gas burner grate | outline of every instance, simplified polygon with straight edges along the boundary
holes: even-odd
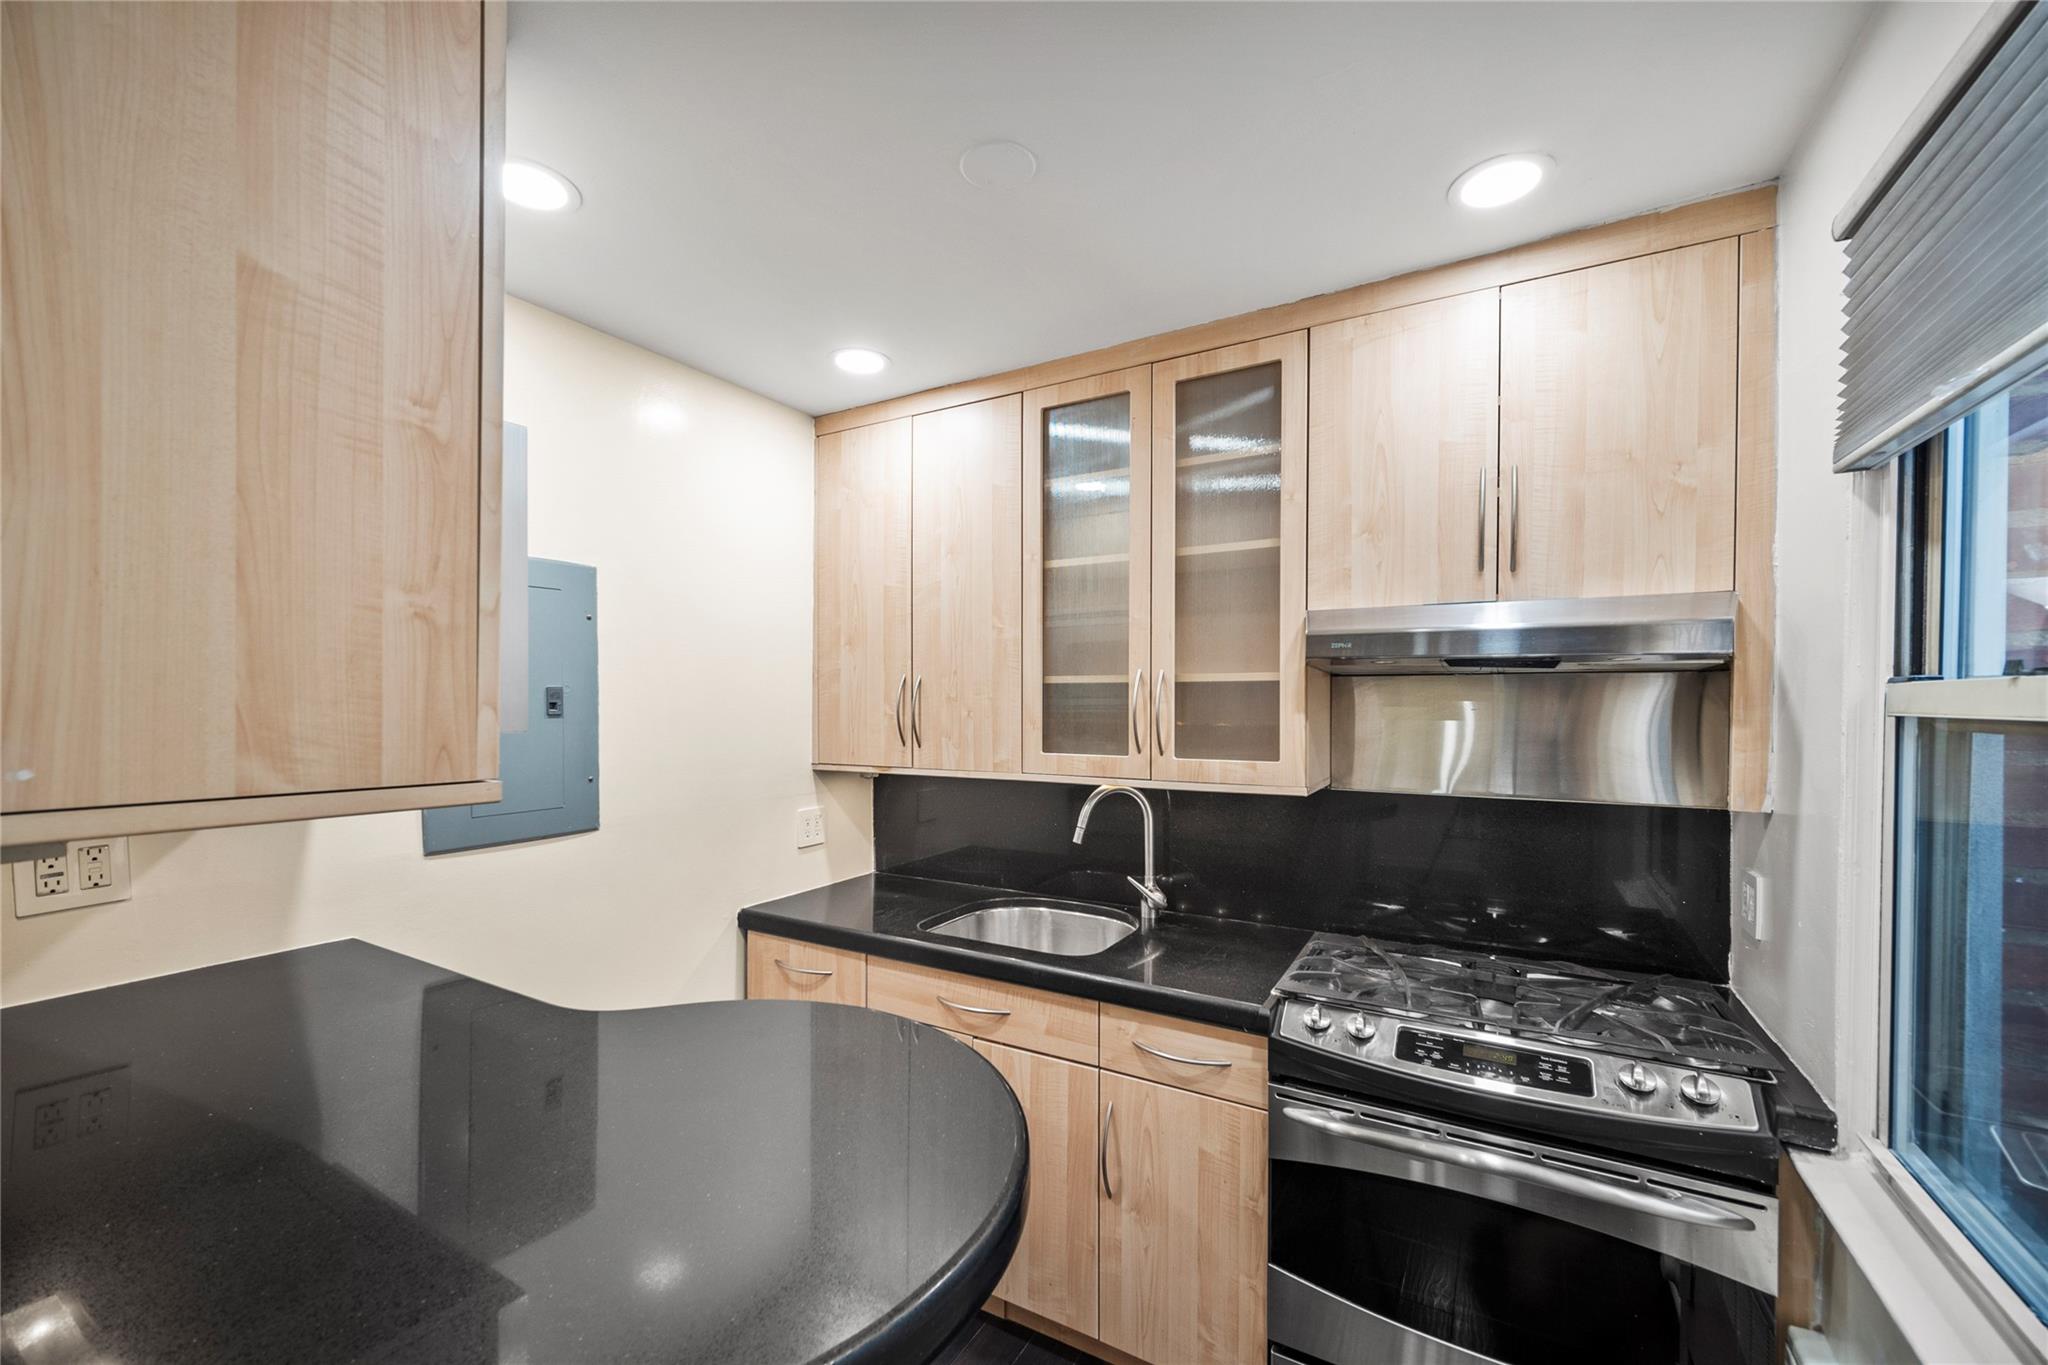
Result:
[[[1277,986],[1279,994],[1374,1008],[1390,1013],[1556,1041],[1608,1052],[1770,1078],[1784,1064],[1728,1015],[1724,993],[1710,984],[1660,976],[1639,976],[1562,964],[1317,935]]]

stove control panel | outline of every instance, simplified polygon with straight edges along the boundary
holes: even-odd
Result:
[[[1682,1063],[1635,1059],[1584,1048],[1568,1048],[1492,1030],[1460,1027],[1332,1002],[1283,997],[1276,1008],[1273,1037],[1360,1068],[1360,1088],[1369,1088],[1370,1072],[1380,1071],[1513,1100],[1565,1108],[1618,1120],[1718,1131],[1754,1132],[1763,1127],[1758,1086],[1742,1076],[1725,1073],[1710,1076]]]
[[[1507,1042],[1495,1043],[1456,1037],[1434,1030],[1401,1027],[1395,1050],[1396,1059],[1475,1077],[1511,1082],[1536,1089],[1585,1096],[1593,1095],[1592,1067],[1586,1059],[1530,1049]]]

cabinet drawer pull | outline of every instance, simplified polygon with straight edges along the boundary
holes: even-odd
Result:
[[[1108,1158],[1108,1151],[1114,1112],[1114,1100],[1107,1105],[1104,1117],[1099,1150],[1099,1166],[1104,1194],[1111,1198],[1115,1198],[1115,1191],[1111,1185]]]
[[[1204,1059],[1181,1056],[1155,1048],[1138,1039],[1133,1038],[1132,1045],[1137,1049],[1161,1060],[1184,1065],[1208,1068],[1230,1068],[1235,1064],[1228,1060]]]
[[[1008,1009],[973,1006],[952,1001],[943,996],[936,996],[937,1002],[955,1011],[976,1015],[1006,1017],[1013,1012]]]
[[[904,700],[908,682],[908,674],[899,676],[899,685],[896,691],[893,710],[895,726],[899,739],[899,744],[907,747],[910,743],[905,729],[904,712]]]
[[[1137,753],[1141,755],[1145,752],[1142,704],[1145,691],[1145,669],[1140,669],[1135,673],[1132,687],[1130,708],[1133,737]]]
[[[814,969],[795,966],[780,958],[774,958],[775,964],[786,972],[795,975],[818,977],[829,977],[835,974],[833,969]]]

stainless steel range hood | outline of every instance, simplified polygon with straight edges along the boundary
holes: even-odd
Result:
[[[1307,658],[1312,666],[1336,675],[1383,675],[1444,673],[1621,672],[1700,670],[1727,667],[1734,651],[1735,594],[1727,592],[1598,598],[1476,602],[1409,607],[1310,611],[1307,620]]]

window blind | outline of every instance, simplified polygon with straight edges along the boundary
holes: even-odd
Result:
[[[1997,9],[1988,21],[2000,30],[1960,89],[1938,96],[1948,107],[1910,142],[1878,193],[1848,211],[1846,327],[1834,462],[1837,471],[1875,467],[1902,453],[1967,411],[1987,392],[2010,382],[2048,354],[2048,5],[2030,3]]]

